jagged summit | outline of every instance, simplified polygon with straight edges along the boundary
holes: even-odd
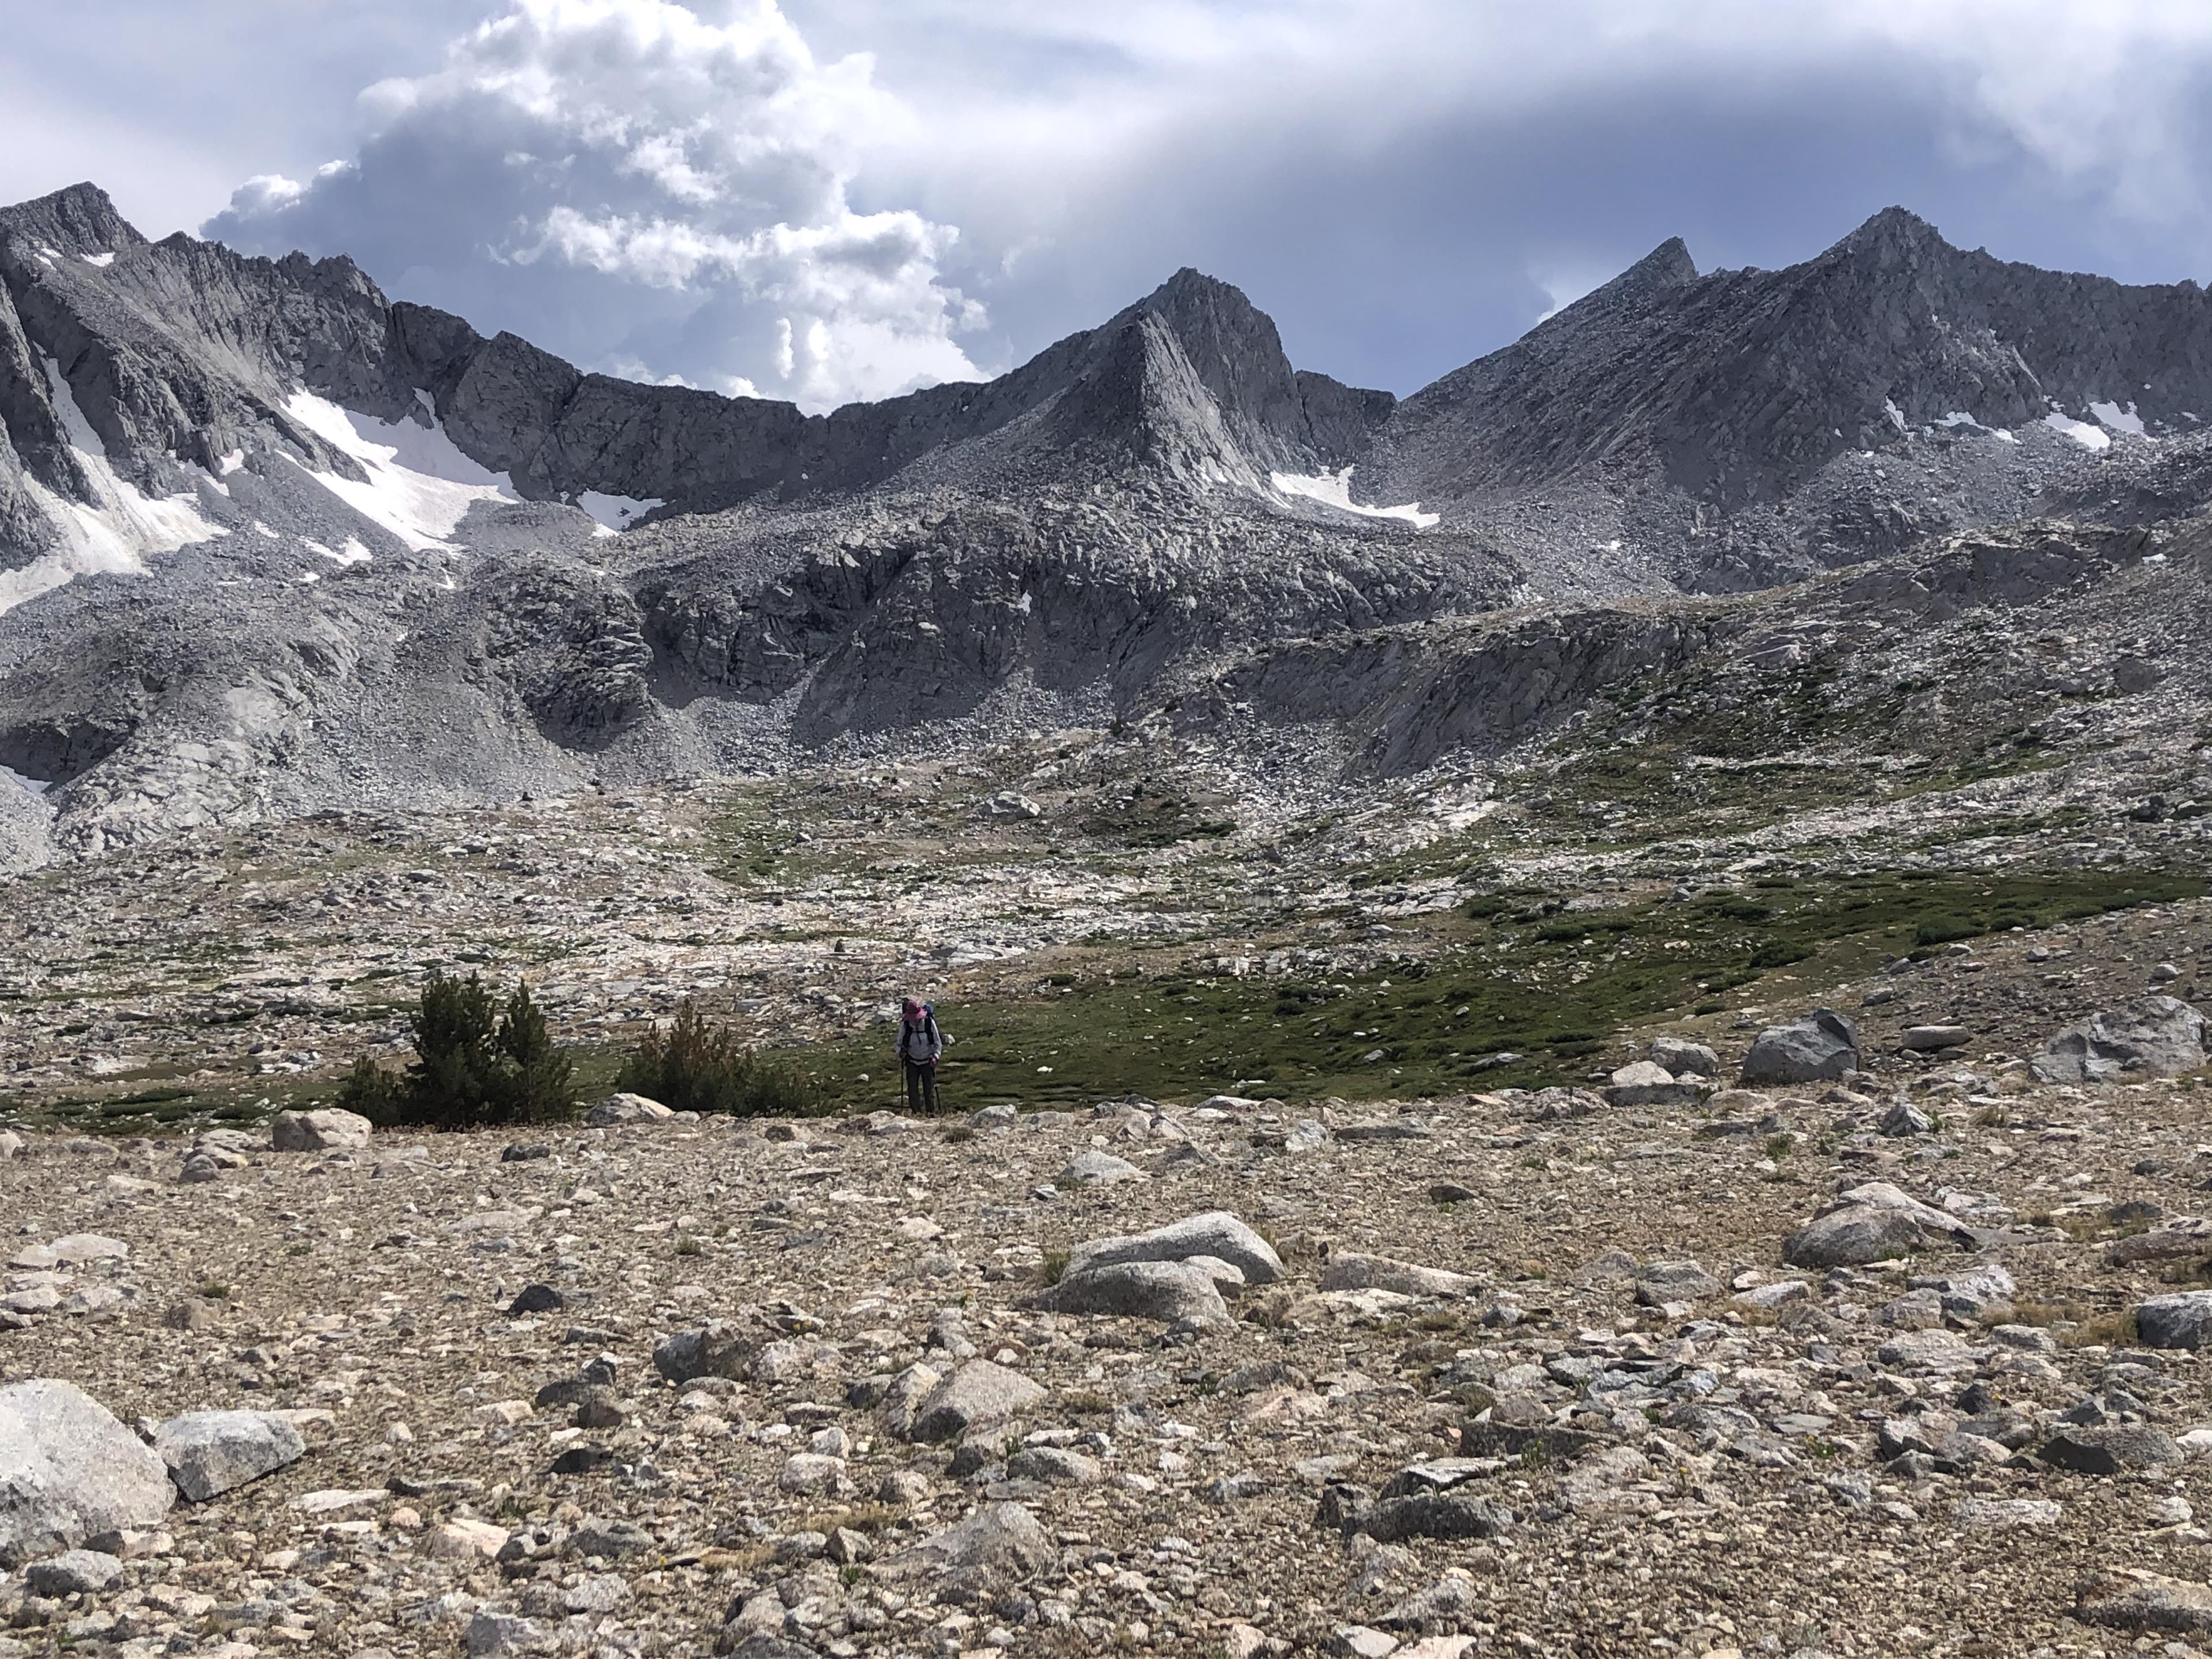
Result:
[[[88,257],[146,245],[146,239],[120,215],[106,191],[91,182],[82,182],[33,200],[0,209],[0,237],[15,236],[70,256]]]
[[[1796,267],[1703,272],[1675,238],[1527,334],[1401,401],[1294,367],[1273,321],[1235,286],[1191,269],[1000,376],[808,416],[791,404],[587,374],[528,341],[386,295],[349,258],[252,258],[184,234],[148,244],[94,187],[0,210],[0,766],[46,787],[33,799],[0,771],[0,843],[91,852],[189,826],[348,804],[370,790],[397,802],[464,802],[573,789],[587,781],[773,764],[817,744],[907,743],[918,733],[1105,723],[1164,702],[1204,719],[1285,719],[1311,731],[1365,721],[1362,765],[1401,770],[1540,726],[1561,699],[1696,647],[1702,623],[1547,637],[1528,677],[1477,641],[1479,615],[1507,606],[1778,586],[1823,567],[1879,559],[1948,531],[2028,519],[2045,502],[2139,501],[2178,514],[2212,488],[2188,426],[2212,401],[2206,295],[2045,272],[1953,249],[1926,222],[1893,209]]]

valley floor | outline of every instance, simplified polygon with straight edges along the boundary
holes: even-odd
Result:
[[[2204,1629],[2210,1397],[2195,1352],[2138,1346],[2136,1304],[2198,1282],[2203,1109],[2203,1079],[2045,1087],[2025,1063],[2061,1024],[2153,990],[2199,998],[2209,938],[2203,817],[2154,810],[2087,763],[1903,797],[1774,805],[1741,791],[1632,839],[1571,767],[1272,794],[1237,781],[1202,744],[1063,733],[964,763],[670,788],[440,817],[347,814],[199,840],[16,878],[0,927],[9,1111],[25,1145],[0,1164],[0,1206],[17,1233],[0,1376],[73,1382],[126,1422],[216,1407],[283,1412],[307,1439],[300,1460],[112,1543],[126,1559],[109,1584],[55,1595],[0,1579],[0,1653],[246,1654],[1076,1652],[2092,1654]],[[427,965],[532,977],[601,1093],[626,1042],[688,996],[813,1072],[842,1109],[824,1119],[374,1138],[363,1147],[276,1153],[257,1125],[274,1109],[323,1104],[356,1054],[403,1055],[401,1012]],[[1243,1217],[1281,1258],[1195,1329],[1030,1306],[1084,1243],[1216,1210]],[[1589,1092],[1659,1036],[1710,1042],[1730,1077],[1759,1028],[1825,1005],[1858,1021],[1869,1068],[1848,1080],[1674,1107],[1604,1106]],[[1782,1241],[1842,1188],[1881,1179],[1960,1218],[1975,1244],[1827,1272],[1787,1266]],[[886,1060],[896,997],[931,994],[954,1036],[944,1120],[900,1119]],[[655,1345],[715,1316],[774,1339],[726,1376],[665,1377]],[[2069,1471],[2053,1440],[2114,1427],[2112,1474]],[[918,1364],[951,1382],[936,1427],[909,1439]],[[1426,1536],[1358,1506],[1436,1488]],[[1966,1027],[1941,1056],[1905,1052],[1905,1030]],[[1926,1114],[1918,1132],[1881,1133],[1899,1098]]]

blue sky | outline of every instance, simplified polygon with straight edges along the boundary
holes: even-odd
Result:
[[[349,252],[389,290],[516,331],[591,368],[796,399],[809,407],[1002,370],[1193,264],[1238,284],[1275,318],[1298,364],[1404,393],[1497,345],[1675,234],[1705,269],[1805,258],[1891,202],[1914,208],[1957,243],[2042,264],[2157,282],[2212,275],[2206,196],[2212,6],[2156,0],[1556,0],[1542,7],[1479,0],[1124,0],[1112,8],[1025,0],[385,0],[373,8],[340,0],[94,0],[20,12],[0,62],[0,198],[14,200],[91,177],[149,234],[204,228],[252,252]]]

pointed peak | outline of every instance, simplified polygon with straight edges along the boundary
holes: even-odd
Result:
[[[1612,307],[1696,282],[1700,275],[1683,239],[1672,237],[1614,277],[1583,296],[1564,306],[1547,319],[1543,326],[1567,317]]]
[[[1685,240],[1679,236],[1669,238],[1623,273],[1608,286],[1620,287],[1634,286],[1640,289],[1677,286],[1696,280],[1699,273]]]
[[[1228,307],[1246,310],[1253,309],[1248,297],[1234,286],[1186,265],[1138,304],[1140,310],[1173,314],[1195,310]]]
[[[97,253],[143,245],[145,239],[121,216],[109,195],[95,184],[84,182],[0,210],[0,228],[53,246],[64,252],[76,254]]]
[[[1920,256],[1949,248],[1935,226],[1904,207],[1893,205],[1876,213],[1828,251],[1829,254],[1847,257]]]

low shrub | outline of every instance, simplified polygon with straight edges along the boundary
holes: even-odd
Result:
[[[745,1046],[732,1030],[709,1021],[687,1000],[668,1030],[651,1031],[625,1060],[616,1087],[645,1096],[675,1109],[742,1116],[795,1117],[823,1115],[835,1103],[817,1079]]]
[[[464,981],[433,969],[424,982],[416,1011],[409,1018],[416,1058],[402,1073],[387,1072],[364,1055],[342,1088],[338,1103],[382,1127],[471,1127],[557,1121],[575,1116],[578,1103],[571,1062],[551,1037],[546,1021],[523,981],[495,1012],[495,995],[475,974]]]

